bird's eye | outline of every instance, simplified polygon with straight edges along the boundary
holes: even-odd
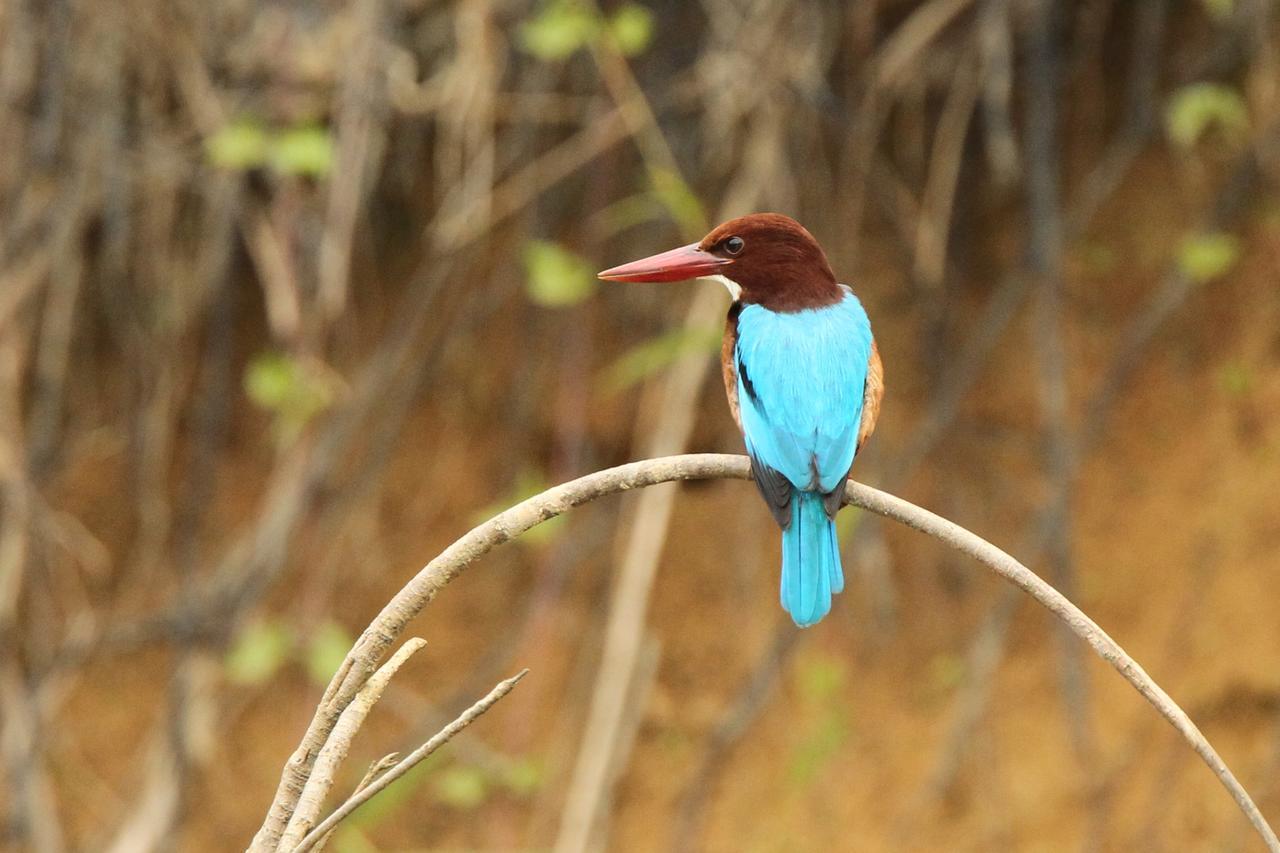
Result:
[[[737,236],[732,236],[724,241],[724,248],[727,253],[735,256],[741,253],[745,245],[743,239]]]

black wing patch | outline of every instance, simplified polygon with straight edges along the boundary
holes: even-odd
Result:
[[[784,530],[788,529],[791,523],[791,502],[792,484],[782,473],[762,462],[749,452],[753,478],[770,511],[778,525]],[[747,370],[735,347],[735,366],[743,389],[761,415],[765,415],[763,404],[758,395]]]
[[[747,396],[753,401],[759,411],[764,415],[763,405],[755,389],[745,365],[739,356],[737,359],[737,370]]]
[[[830,520],[834,521],[838,512],[843,505],[846,483],[850,472],[846,471],[845,475],[841,478],[836,488],[830,492],[823,494],[823,504],[825,513]]]
[[[788,529],[791,523],[791,501],[792,485],[784,475],[751,455],[751,468],[754,480],[770,511],[778,525],[784,530]]]

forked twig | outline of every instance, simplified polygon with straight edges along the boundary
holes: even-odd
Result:
[[[427,643],[420,638],[411,638],[363,686],[352,703],[344,710],[328,741],[317,757],[311,774],[281,840],[281,848],[288,849],[300,844],[313,828],[325,798],[335,781],[338,769],[345,759],[352,741],[369,713],[380,698],[390,680],[407,660]]]
[[[358,790],[336,810],[304,837],[291,853],[304,853],[309,850],[361,805],[398,779],[486,712],[507,694],[528,672],[527,668],[513,676],[499,683],[489,693],[442,730],[388,770]]]

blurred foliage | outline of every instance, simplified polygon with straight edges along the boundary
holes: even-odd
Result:
[[[515,760],[502,770],[500,777],[500,784],[512,794],[518,797],[530,797],[539,790],[545,782],[546,772],[542,762],[530,757],[523,757]]]
[[[206,155],[210,163],[221,168],[239,171],[260,167],[268,161],[271,145],[269,135],[260,124],[247,118],[240,118],[226,125],[205,141]]]
[[[337,622],[327,619],[301,641],[293,627],[282,619],[265,619],[251,622],[236,635],[224,658],[224,673],[231,682],[244,685],[262,684],[271,679],[283,666],[296,662],[302,663],[311,682],[321,687],[326,686],[345,658],[354,641],[348,631]]]
[[[668,212],[684,234],[701,236],[708,226],[706,212],[697,195],[679,175],[668,169],[650,165],[647,170],[653,195]]]
[[[1176,92],[1168,104],[1166,115],[1167,132],[1171,140],[1184,149],[1192,148],[1211,130],[1215,130],[1228,140],[1235,141],[1244,137],[1250,126],[1247,106],[1241,94],[1232,87],[1211,83],[1199,83],[1184,87]]]
[[[326,686],[343,661],[354,643],[354,639],[342,625],[332,620],[325,620],[308,638],[305,655],[306,670],[311,681],[318,686]]]
[[[636,3],[625,3],[608,19],[606,31],[611,38],[616,49],[625,56],[636,56],[644,52],[649,46],[652,40],[654,25],[652,12],[646,7]]]
[[[719,352],[723,332],[720,327],[703,329],[678,328],[661,334],[633,346],[624,352],[602,371],[598,382],[601,393],[608,395],[617,394],[667,368],[686,355]]]
[[[543,785],[544,773],[539,762],[525,756],[495,767],[454,761],[431,775],[431,786],[435,800],[451,808],[466,811],[477,809],[498,792],[521,798],[532,796]]]
[[[332,371],[313,361],[303,361],[283,353],[269,352],[260,354],[251,361],[246,371],[244,382],[246,393],[253,402],[274,415],[273,427],[277,440],[287,443],[295,439],[312,419],[330,407],[335,399],[339,383]]]
[[[642,224],[669,219],[675,223],[680,233],[690,240],[702,236],[709,225],[703,204],[691,187],[676,172],[649,164],[646,168],[647,186],[641,191],[621,198],[607,205],[595,214],[602,234],[615,235]]]
[[[513,484],[507,493],[490,504],[474,513],[472,517],[474,524],[479,524],[500,513],[544,491],[552,485],[544,474],[531,467],[523,467],[517,472]],[[564,516],[557,516],[539,523],[519,537],[516,542],[524,547],[537,547],[548,544],[556,539],[563,531],[566,520]]]
[[[301,175],[313,177],[325,177],[333,166],[333,142],[330,134],[324,127],[304,126],[284,130],[275,137],[270,148],[270,163],[277,172],[287,175]]]
[[[294,635],[289,625],[280,619],[263,619],[252,622],[239,632],[228,650],[224,660],[224,672],[229,681],[243,685],[256,685],[268,682],[288,660],[294,647]]]
[[[1223,367],[1220,376],[1221,387],[1229,395],[1235,397],[1246,397],[1250,395],[1256,386],[1256,375],[1250,366],[1240,361],[1231,361]]]
[[[226,125],[205,141],[206,155],[210,163],[220,168],[236,171],[243,171],[268,166],[281,175],[298,175],[319,178],[327,176],[332,169],[334,152],[332,136],[326,128],[306,125],[270,132],[253,119],[241,117]]]
[[[1205,233],[1186,238],[1179,247],[1178,264],[1183,273],[1196,283],[1205,283],[1225,275],[1235,266],[1239,258],[1241,249],[1239,239],[1232,235],[1223,233]]]
[[[437,801],[452,808],[463,810],[472,810],[483,804],[489,794],[489,782],[483,771],[474,765],[455,764],[438,773],[433,779],[433,791]]]
[[[1230,19],[1235,10],[1235,0],[1200,0],[1201,4],[1209,16],[1217,22],[1224,22]]]
[[[562,60],[586,46],[600,32],[600,23],[593,12],[574,0],[551,0],[544,4],[535,16],[521,25],[519,33],[522,48],[539,59],[550,61]]]
[[[801,660],[797,669],[797,681],[803,700],[809,704],[818,705],[830,702],[845,685],[847,678],[847,663],[841,658],[819,655],[815,655]]]
[[[823,716],[816,727],[806,733],[803,739],[793,752],[788,767],[788,779],[791,784],[801,790],[807,789],[819,774],[833,759],[849,738],[852,729],[844,712],[832,709]]]
[[[541,6],[534,16],[522,23],[519,30],[520,45],[527,52],[543,61],[561,61],[601,38],[608,38],[613,46],[625,56],[635,56],[645,51],[651,42],[653,29],[653,15],[647,8],[637,3],[625,3],[609,17],[602,17],[595,9],[575,0],[550,0]]]
[[[562,308],[579,304],[590,296],[596,288],[595,272],[591,264],[580,256],[554,242],[543,240],[528,240],[522,254],[526,275],[526,293],[532,302],[543,307]]]
[[[841,693],[847,681],[848,663],[841,658],[823,655],[812,655],[801,658],[797,663],[796,676],[801,702],[801,710],[808,722],[801,728],[801,739],[793,749],[788,766],[788,781],[797,788],[807,789],[823,769],[835,756],[851,734],[850,709],[840,704]]]

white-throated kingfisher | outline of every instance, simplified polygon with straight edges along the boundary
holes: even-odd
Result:
[[[721,282],[734,299],[727,316],[721,355],[723,376],[731,412],[743,435],[756,483],[783,534],[780,602],[799,627],[819,622],[830,610],[832,595],[842,591],[844,583],[834,521],[854,457],[875,428],[883,392],[883,370],[866,312],[849,286],[838,283],[818,242],[798,222],[776,213],[758,213],[726,221],[695,243],[600,272],[600,279],[629,282],[665,282],[704,277]]]

